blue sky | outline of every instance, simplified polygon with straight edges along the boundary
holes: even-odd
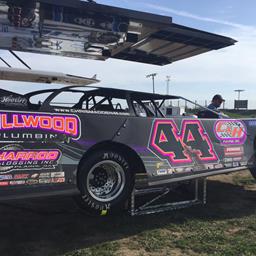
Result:
[[[256,108],[256,99],[254,96],[256,92],[256,21],[255,16],[256,4],[256,0],[249,0],[245,1],[239,0],[217,0],[213,1],[197,0],[157,0],[159,1],[147,0],[132,1],[126,0],[98,0],[99,3],[165,15],[173,17],[173,22],[203,30],[228,36],[240,41],[234,46],[217,51],[210,52],[199,56],[188,59],[163,67],[128,62],[115,60],[109,60],[105,62],[82,60],[48,56],[37,56],[36,58],[30,54],[20,54],[34,69],[59,71],[78,75],[89,76],[97,74],[99,79],[102,80],[102,86],[122,88],[145,91],[151,91],[151,81],[145,78],[145,75],[152,72],[158,73],[156,80],[157,93],[166,93],[166,76],[171,75],[171,90],[172,94],[181,95],[192,100],[210,100],[213,94],[217,93],[221,93],[228,101],[232,101],[237,95],[232,90],[240,88],[246,90],[242,95],[243,100],[248,98],[250,107]],[[10,57],[9,62],[14,63]],[[27,91],[32,87],[27,87]],[[10,83],[4,83],[10,86]]]

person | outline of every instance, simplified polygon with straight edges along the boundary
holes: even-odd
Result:
[[[219,113],[220,113],[220,110],[218,109],[221,105],[224,101],[225,103],[225,101],[220,94],[215,94],[213,98],[211,104],[209,104],[207,108]]]
[[[229,117],[227,116],[219,110],[220,107],[223,102],[226,102],[220,94],[216,94],[212,99],[211,105],[210,103],[207,108],[209,110],[204,110],[199,112],[198,115],[199,118],[222,118]],[[208,111],[210,110],[213,110],[211,111]]]

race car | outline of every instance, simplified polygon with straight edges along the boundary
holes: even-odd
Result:
[[[190,180],[215,175],[245,170],[250,167],[254,175],[255,162],[255,154],[256,120],[250,119],[201,119],[189,114],[177,115],[165,115],[164,110],[167,102],[186,100],[182,97],[99,87],[88,85],[71,85],[58,89],[49,89],[20,94],[6,90],[0,89],[0,200],[5,199],[64,194],[79,195],[80,202],[87,211],[95,214],[110,213],[122,210],[130,196],[138,175],[143,176],[146,181],[148,187],[164,186],[177,182]],[[9,78],[13,79],[10,74],[14,71],[4,69],[1,74],[6,78],[9,71]],[[43,81],[34,78],[37,72],[33,71],[33,81]],[[98,82],[97,80],[87,79],[87,83]],[[39,71],[38,76],[43,76]],[[23,71],[27,74],[31,71]]]
[[[99,215],[117,212],[127,207],[127,203],[140,179],[146,188],[168,187],[177,182],[184,182],[214,175],[249,169],[255,174],[255,132],[256,121],[252,119],[236,120],[228,118],[214,119],[202,119],[192,113],[177,111],[170,102],[180,100],[192,102],[180,96],[155,94],[92,86],[91,84],[99,82],[95,77],[89,78],[73,76],[62,73],[35,71],[18,56],[18,52],[25,52],[100,60],[112,58],[155,65],[165,65],[207,52],[224,48],[236,44],[234,39],[173,23],[171,17],[136,11],[77,0],[0,0],[0,49],[7,50],[29,70],[13,69],[6,59],[0,56],[0,60],[10,68],[0,69],[0,78],[4,80],[47,83],[61,83],[69,86],[24,93],[14,92],[0,88],[0,200],[5,200],[36,196],[59,195],[75,195],[80,205],[88,212]]]

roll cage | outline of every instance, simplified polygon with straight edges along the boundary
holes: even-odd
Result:
[[[78,101],[70,107],[71,106],[66,106],[63,108],[81,109],[89,111],[103,111],[111,113],[112,112],[124,113],[135,116],[141,116],[140,109],[144,112],[146,117],[165,117],[161,109],[166,100],[174,100],[183,99],[182,97],[178,96],[155,94],[147,93],[125,90],[106,88],[87,86],[69,86],[58,89],[48,89],[36,91],[31,92],[24,95],[24,96],[28,101],[30,108],[43,111],[48,110],[54,107],[58,107],[58,102],[53,101],[63,92],[78,93],[82,93],[82,95]],[[49,93],[49,96],[43,101],[38,102],[38,104],[31,103],[31,98],[34,96],[39,96],[46,93]],[[124,108],[121,103],[117,102],[113,102],[113,99],[122,100],[126,100],[128,108]],[[62,108],[64,104],[69,105],[71,104],[67,102],[61,102]],[[100,97],[100,101],[96,99]]]

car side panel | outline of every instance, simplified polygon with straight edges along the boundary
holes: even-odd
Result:
[[[254,142],[256,134],[255,124],[252,120],[212,119],[213,120],[190,118],[158,119],[137,118],[135,117],[128,120],[125,128],[115,140],[121,143],[127,144],[139,154],[145,165],[150,180],[168,179],[172,178],[189,176],[198,173],[207,172],[210,176],[212,171],[226,169],[228,172],[234,168],[255,164],[254,157]]]

